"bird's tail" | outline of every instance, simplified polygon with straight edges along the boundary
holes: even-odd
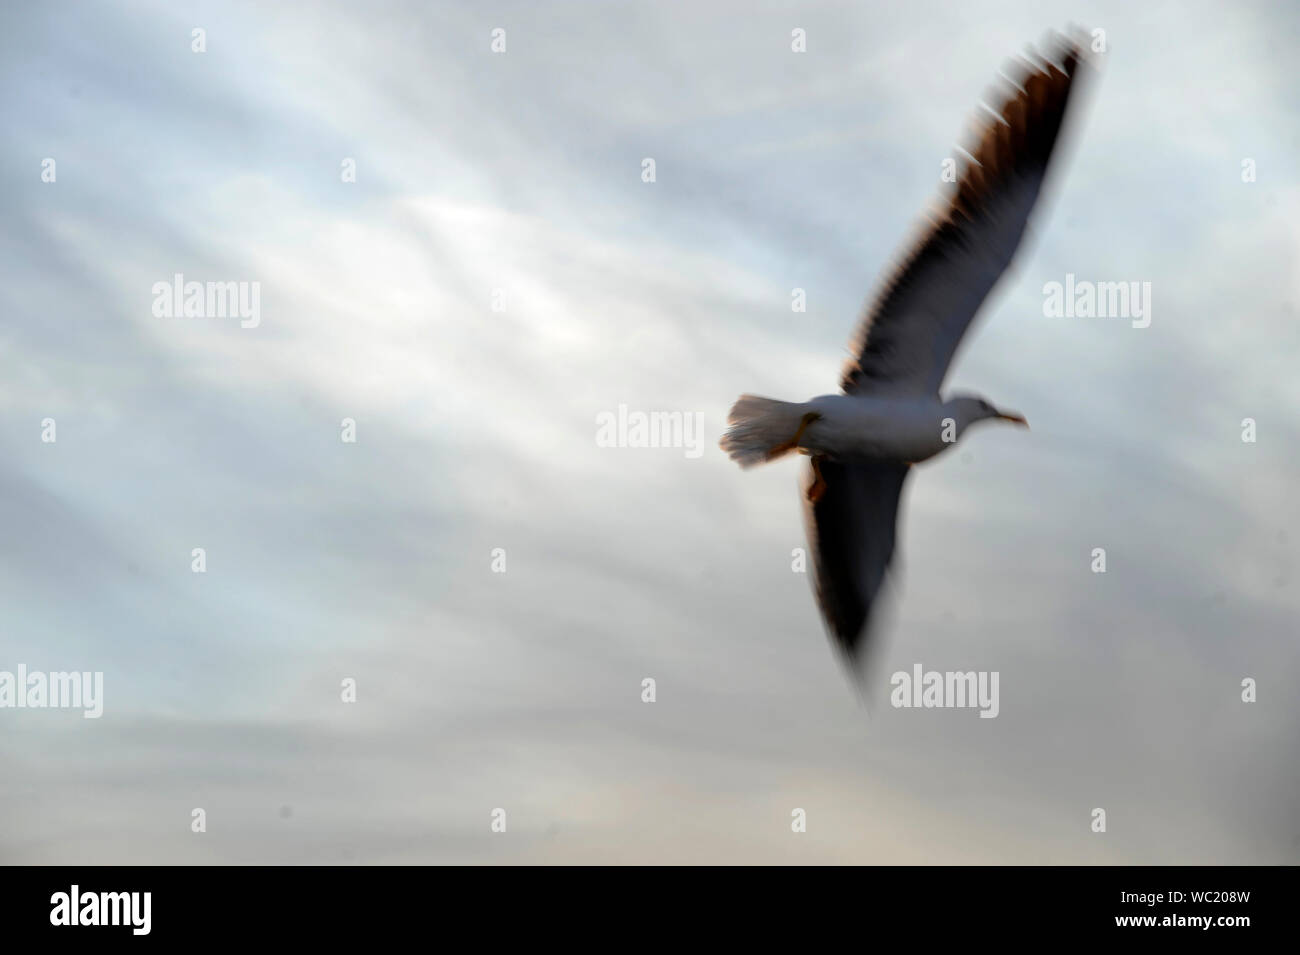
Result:
[[[720,447],[744,469],[776,458],[796,449],[793,441],[809,408],[808,404],[782,401],[746,394],[740,397],[731,409],[728,418],[729,428],[720,441]]]

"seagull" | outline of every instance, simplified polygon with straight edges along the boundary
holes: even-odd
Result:
[[[797,403],[743,394],[732,407],[720,446],[744,469],[797,451],[810,456],[803,494],[805,523],[814,565],[816,597],[830,636],[851,666],[866,644],[870,618],[894,555],[899,498],[913,466],[949,449],[978,421],[1002,421],[1027,426],[1025,418],[974,394],[939,395],[947,371],[964,333],[1015,255],[1038,197],[1084,55],[1081,42],[1050,34],[1041,56],[1032,50],[1013,60],[995,93],[1001,108],[982,107],[976,121],[976,142],[949,197],[932,213],[865,311],[840,382],[841,392]]]

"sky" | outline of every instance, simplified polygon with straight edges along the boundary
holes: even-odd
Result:
[[[9,532],[0,550],[1,670],[102,672],[103,716],[67,709],[0,708],[0,862],[24,864],[767,863],[1276,864],[1300,862],[1300,723],[1297,570],[1298,241],[1296,7],[1285,3],[701,3],[160,3],[8,5],[0,17],[0,220],[0,515]],[[865,705],[829,646],[796,551],[804,545],[796,461],[741,472],[716,446],[733,399],[744,391],[797,400],[834,391],[858,311],[914,227],[1007,59],[1071,22],[1105,31],[1096,77],[1015,268],[983,308],[947,383],[1025,413],[1033,429],[980,429],[914,474],[904,500],[898,584],[881,671],[998,671],[1000,712]],[[1045,315],[1043,288],[1066,279],[1150,282],[1151,322]],[[154,286],[185,280],[259,283],[257,324],[230,316],[160,317]],[[596,422],[619,408],[700,416],[703,450],[606,446]]]

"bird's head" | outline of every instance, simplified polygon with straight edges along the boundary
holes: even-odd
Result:
[[[974,422],[989,419],[998,419],[1028,427],[1028,423],[1024,417],[1018,413],[1001,410],[986,399],[973,395],[963,395],[950,398],[944,402],[944,412],[956,421],[959,427],[963,429]]]

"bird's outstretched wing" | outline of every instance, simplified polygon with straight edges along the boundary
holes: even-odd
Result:
[[[983,109],[979,121],[978,141],[945,207],[936,212],[865,311],[840,385],[848,394],[882,390],[905,394],[937,394],[957,347],[983,301],[1013,258],[1041,188],[1084,54],[1075,42],[1054,34],[1041,58],[1018,58],[1003,85],[1001,109]]]
[[[825,487],[819,499],[805,504],[805,523],[813,558],[816,596],[830,633],[850,662],[856,661],[874,604],[877,600],[894,552],[896,520],[901,493],[910,466],[896,461],[837,461],[822,457],[817,461]]]

